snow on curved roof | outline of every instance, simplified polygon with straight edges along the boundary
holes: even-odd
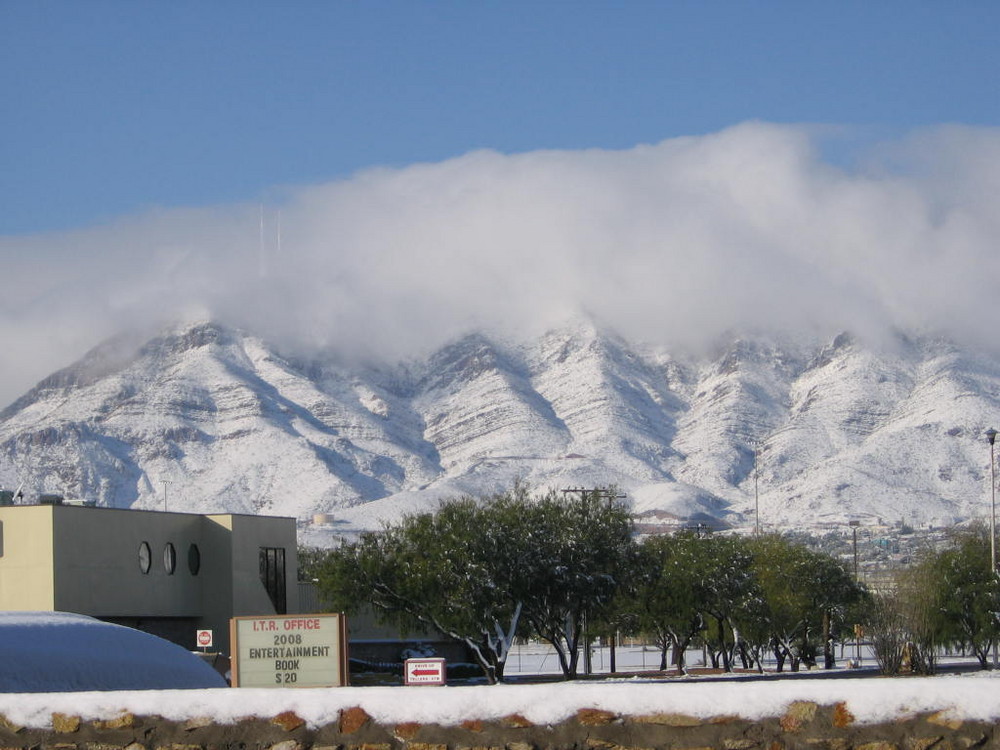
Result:
[[[60,612],[0,612],[0,693],[64,692],[85,691],[209,688],[226,686],[224,679],[196,655],[162,638],[127,627],[106,623],[87,616]]]

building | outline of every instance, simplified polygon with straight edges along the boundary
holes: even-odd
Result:
[[[62,611],[83,614],[152,633],[193,649],[197,629],[212,629],[214,637],[213,649],[229,654],[229,620],[235,616],[298,613],[296,524],[293,518],[224,514],[212,515],[101,508],[58,504],[0,506],[0,611]]]

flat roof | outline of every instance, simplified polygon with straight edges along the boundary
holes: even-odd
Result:
[[[113,511],[135,513],[144,513],[158,515],[179,515],[199,517],[217,517],[221,516],[250,518],[273,519],[287,519],[297,522],[296,517],[225,512],[201,513],[186,511],[162,510],[139,508],[116,508],[104,506],[90,505],[68,502],[62,503],[27,503],[7,505],[0,505],[0,511],[4,511],[19,508],[47,508],[85,510],[90,512]]]

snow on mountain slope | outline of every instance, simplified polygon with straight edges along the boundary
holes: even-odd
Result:
[[[572,453],[603,464],[609,472],[647,481],[670,479],[669,466],[674,453],[669,447],[673,436],[674,412],[680,408],[660,373],[616,338],[602,335],[592,326],[549,333],[531,353],[534,385],[572,437],[568,449]]]
[[[733,501],[738,501],[746,491],[739,487],[749,481],[752,485],[754,446],[776,431],[787,421],[789,394],[794,379],[802,368],[802,355],[790,342],[782,346],[770,341],[749,337],[741,337],[734,340],[716,359],[701,366],[689,407],[679,422],[679,434],[674,444],[685,456],[684,466],[678,473],[678,478]]]
[[[326,375],[326,392],[253,339],[208,324],[156,338],[142,348],[125,367],[95,382],[74,378],[72,368],[45,382],[3,414],[3,476],[12,474],[33,489],[86,497],[114,507],[164,507],[217,511],[282,513],[299,516],[384,496],[401,488],[404,475],[433,476],[426,458],[385,434],[386,419],[373,413],[350,388]],[[93,462],[113,471],[93,471]]]
[[[886,429],[897,407],[906,402],[913,387],[915,361],[904,354],[893,352],[876,353],[859,346],[843,333],[811,359],[789,388],[789,409],[783,424],[759,446],[760,485],[767,489],[763,494],[762,507],[779,513],[782,499],[774,495],[773,488],[780,487],[788,498],[794,497],[818,519],[829,512],[820,496],[836,500],[835,514],[847,511],[857,514],[864,512],[865,502],[858,503],[852,487],[870,485],[850,476],[865,471],[882,430]],[[898,520],[900,509],[883,502],[881,512]]]
[[[845,334],[828,341],[791,341],[758,333],[724,340],[714,355],[697,356],[632,344],[579,320],[531,341],[514,343],[480,333],[468,335],[421,361],[375,367],[344,364],[333,351],[291,358],[270,342],[209,322],[179,326],[145,341],[123,338],[108,342],[43,382],[0,414],[0,485],[12,489],[23,482],[27,498],[49,491],[117,507],[283,514],[307,520],[315,513],[332,513],[347,527],[376,527],[380,519],[435,506],[443,497],[494,492],[521,478],[537,488],[616,485],[631,496],[637,511],[662,510],[682,517],[707,515],[751,525],[757,502],[765,525],[807,525],[869,516],[914,523],[948,522],[985,513],[989,468],[985,428],[1000,424],[1000,359],[941,340],[898,337],[892,346],[872,347]]]
[[[480,335],[472,335],[437,353],[429,361],[414,404],[426,422],[426,438],[437,447],[442,467],[447,474],[463,473],[483,458],[525,460],[536,458],[550,459],[559,455],[565,450],[569,435],[547,401],[534,389],[521,364]]]

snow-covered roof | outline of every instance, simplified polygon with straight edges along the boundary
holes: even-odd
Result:
[[[0,693],[18,693],[225,687],[225,680],[198,656],[164,639],[130,628],[103,622],[83,615],[59,612],[0,612]]]

